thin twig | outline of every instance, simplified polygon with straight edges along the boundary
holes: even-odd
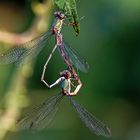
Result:
[[[34,13],[36,14],[36,16],[30,27],[25,32],[21,33],[14,33],[6,31],[4,31],[0,30],[0,41],[6,43],[11,44],[9,45],[10,47],[14,45],[14,46],[17,45],[24,43],[32,39],[38,35],[39,34],[43,32],[48,30],[48,27],[50,16],[49,16],[52,11],[51,6],[52,8],[52,4],[50,0],[45,0],[43,4],[36,4],[32,5]],[[41,11],[44,11],[42,12],[37,11],[39,10],[42,9]],[[39,6],[40,6],[40,8],[35,8]]]

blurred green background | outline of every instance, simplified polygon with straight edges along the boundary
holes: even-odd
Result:
[[[90,68],[88,73],[83,73],[79,72],[79,74],[83,83],[83,87],[75,98],[79,103],[83,105],[86,109],[106,123],[110,128],[112,132],[112,138],[106,138],[92,134],[84,125],[80,120],[67,99],[64,99],[59,106],[59,110],[49,127],[49,128],[42,131],[33,133],[28,131],[9,132],[6,136],[5,140],[22,140],[26,139],[35,140],[89,140],[93,139],[96,140],[140,140],[140,69],[140,0],[92,0],[82,1],[82,0],[77,3],[78,8],[78,12],[81,17],[84,16],[86,17],[80,22],[81,26],[81,34],[76,38],[72,27],[64,27],[63,30],[65,40],[83,56],[88,61]],[[32,12],[31,4],[35,0],[0,0],[0,30],[3,30],[20,33],[26,31],[31,24],[36,15]],[[30,105],[23,111],[26,112],[36,104],[40,103],[45,99],[59,92],[59,87],[49,90],[40,80],[41,75],[44,63],[48,57],[51,47],[47,48],[38,56],[34,67],[32,76],[27,80],[26,85],[27,96],[30,103]],[[0,66],[0,99],[2,105],[7,92],[7,91],[11,84],[16,67],[13,64],[8,66]],[[66,67],[62,64],[62,60],[58,54],[56,53],[47,69],[46,76],[50,83],[54,82],[58,77],[58,73]],[[1,41],[0,49],[3,50],[5,44]],[[50,26],[53,20],[53,15],[49,22]]]

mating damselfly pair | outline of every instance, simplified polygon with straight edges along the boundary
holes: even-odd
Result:
[[[70,95],[76,95],[77,93],[80,89],[82,85],[81,81],[73,67],[73,65],[78,69],[84,72],[87,72],[89,67],[88,63],[81,57],[79,56],[75,50],[74,50],[63,41],[63,37],[61,31],[62,26],[66,17],[62,12],[55,12],[54,15],[55,16],[55,20],[50,31],[34,39],[8,51],[0,55],[0,64],[7,64],[17,62],[15,63],[20,64],[24,63],[27,58],[35,58],[41,51],[47,43],[48,39],[52,36],[55,36],[56,42],[56,44],[52,50],[44,66],[43,72],[41,77],[41,81],[42,81],[50,88],[55,85],[61,82],[61,86],[62,90],[61,94],[54,96],[47,101],[44,102],[36,108],[30,114],[30,115],[22,119],[19,123],[19,125],[24,126],[24,128],[44,128],[49,122],[49,118],[53,117],[56,111],[57,106],[59,102],[63,97],[65,95],[66,95],[78,113],[80,117],[89,129],[93,132],[98,135],[103,135],[107,137],[111,135],[109,128],[103,123],[97,119],[93,116],[73,99]],[[71,72],[72,72],[73,78],[75,80],[78,82],[78,86],[76,86],[75,91],[71,93],[71,79],[70,81],[71,76],[69,71],[65,71],[60,74],[60,77],[54,84],[50,85],[44,79],[46,68],[53,54],[57,48],[58,48],[61,55],[64,61],[68,67]]]

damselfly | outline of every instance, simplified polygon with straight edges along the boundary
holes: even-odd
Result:
[[[55,36],[56,42],[56,44],[52,50],[52,51],[49,56],[48,59],[45,64],[44,67],[41,80],[44,81],[44,76],[46,68],[52,56],[56,49],[57,47],[60,51],[60,53],[65,62],[69,67],[69,68],[73,66],[71,65],[75,65],[76,68],[84,72],[87,72],[89,67],[88,63],[75,52],[77,51],[74,50],[69,46],[64,43],[62,34],[60,33],[63,25],[66,18],[65,14],[59,11],[54,13],[55,19],[50,31],[51,32],[47,32],[39,37],[36,38],[30,41],[20,45],[17,47],[13,48],[6,52],[0,55],[0,64],[5,64],[14,63],[21,64],[25,61],[24,60],[28,58],[28,59],[35,58],[41,51],[47,43],[47,42],[50,37],[51,36]]]
[[[18,122],[19,129],[23,129],[40,130],[46,128],[49,124],[55,115],[58,109],[58,105],[65,95],[70,101],[72,105],[75,109],[78,115],[90,131],[98,135],[102,135],[106,137],[110,137],[111,136],[111,132],[107,125],[106,125],[90,113],[83,107],[75,101],[71,95],[76,95],[72,93],[70,93],[70,86],[68,86],[69,82],[68,79],[71,77],[66,75],[67,71],[69,73],[67,70],[62,72],[61,71],[61,75],[59,79],[53,84],[50,86],[52,87],[55,85],[59,83],[61,83],[62,92],[57,95],[53,96],[48,100],[46,100],[38,106],[31,111],[28,115],[19,121]],[[80,88],[78,84],[74,92],[78,92],[78,91]]]

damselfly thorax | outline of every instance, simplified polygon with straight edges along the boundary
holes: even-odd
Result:
[[[64,90],[62,91],[66,93],[64,94],[70,94],[71,88],[70,83],[71,83],[70,79],[66,79],[66,78],[62,81],[61,81],[60,85],[62,90]]]
[[[52,33],[55,34],[60,33],[62,28],[63,22],[64,24],[65,14],[59,11],[57,12],[55,12],[54,15],[56,17],[52,26]]]

